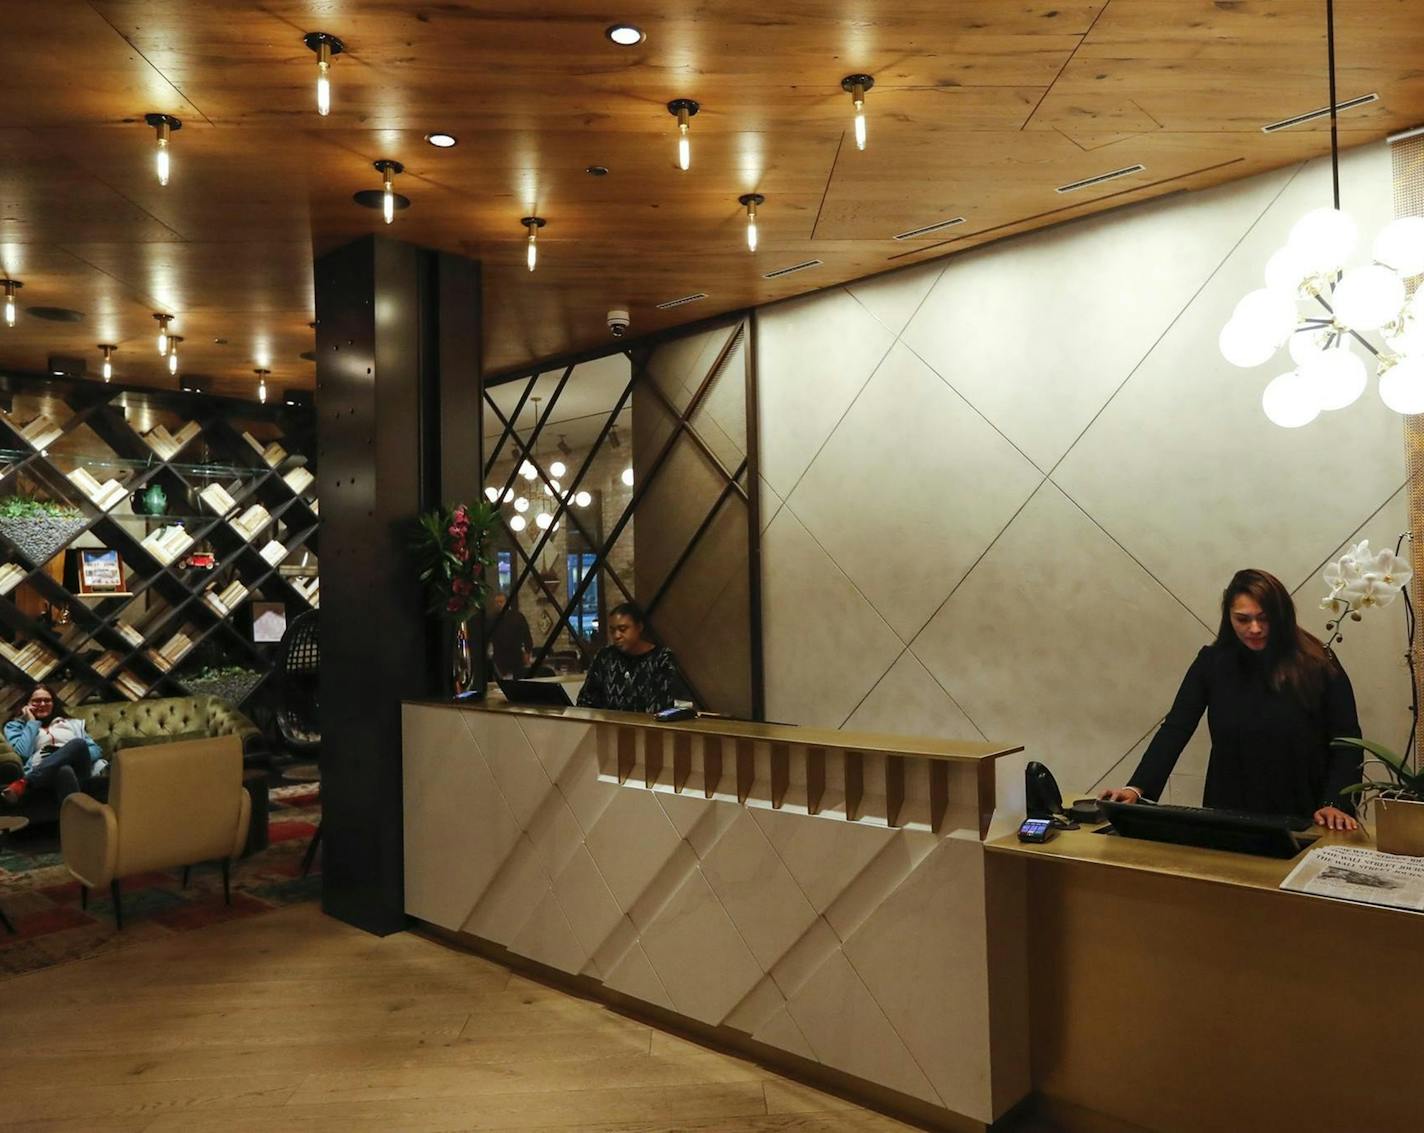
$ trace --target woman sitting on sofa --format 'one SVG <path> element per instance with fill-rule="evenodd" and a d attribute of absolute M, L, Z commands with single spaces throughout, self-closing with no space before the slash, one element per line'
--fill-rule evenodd
<path fill-rule="evenodd" d="M 23 776 L 8 785 L 0 794 L 0 800 L 9 805 L 18 804 L 27 790 L 52 786 L 60 803 L 89 779 L 92 768 L 101 761 L 100 747 L 87 734 L 83 720 L 64 717 L 51 689 L 43 684 L 36 684 L 18 717 L 7 722 L 4 727 L 5 738 L 24 762 Z"/>

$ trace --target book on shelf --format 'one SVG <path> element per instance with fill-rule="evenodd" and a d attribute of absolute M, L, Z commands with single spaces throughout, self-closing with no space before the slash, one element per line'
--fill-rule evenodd
<path fill-rule="evenodd" d="M 126 670 L 120 672 L 113 678 L 113 682 L 123 696 L 131 700 L 138 700 L 143 698 L 147 691 L 147 686 L 138 678 Z"/>
<path fill-rule="evenodd" d="M 91 668 L 96 672 L 107 677 L 116 667 L 120 659 L 120 655 L 117 651 L 109 650 L 92 663 Z"/>
<path fill-rule="evenodd" d="M 176 632 L 158 649 L 158 653 L 169 662 L 176 662 L 192 648 L 194 643 L 188 634 L 194 627 L 187 626 Z"/>
<path fill-rule="evenodd" d="M 190 441 L 200 433 L 200 427 L 196 421 L 189 420 L 178 432 L 172 435 L 172 439 L 177 449 L 183 448 Z"/>
<path fill-rule="evenodd" d="M 283 480 L 294 493 L 299 495 L 311 485 L 315 478 L 309 470 L 301 465 L 292 469 L 283 476 Z"/>
<path fill-rule="evenodd" d="M 108 511 L 128 497 L 128 489 L 117 481 L 110 479 L 100 486 L 100 494 L 92 500 L 102 510 Z"/>
<path fill-rule="evenodd" d="M 63 431 L 56 421 L 45 414 L 41 413 L 19 429 L 20 433 L 36 450 L 42 450 L 61 435 Z"/>
<path fill-rule="evenodd" d="M 172 662 L 156 650 L 152 648 L 148 648 L 143 651 L 145 657 L 161 670 L 165 672 L 169 671 L 172 666 Z"/>
<path fill-rule="evenodd" d="M 287 554 L 287 550 L 283 544 L 276 540 L 271 540 L 259 552 L 262 558 L 275 567 Z"/>
<path fill-rule="evenodd" d="M 0 567 L 0 595 L 8 594 L 28 573 L 24 568 L 14 563 L 7 563 Z"/>
<path fill-rule="evenodd" d="M 176 452 L 178 447 L 174 438 L 164 426 L 157 425 L 145 433 L 140 434 L 146 443 L 161 457 L 166 460 L 171 458 Z"/>
<path fill-rule="evenodd" d="M 120 618 L 115 624 L 116 631 L 127 641 L 132 645 L 137 646 L 142 645 L 144 639 L 142 634 L 136 628 Z"/>
<path fill-rule="evenodd" d="M 219 595 L 220 600 L 230 609 L 242 601 L 248 595 L 248 588 L 239 580 L 233 580 Z"/>
<path fill-rule="evenodd" d="M 222 617 L 226 617 L 231 613 L 230 609 L 214 591 L 210 589 L 204 592 L 203 597 L 203 601 L 216 613 Z"/>
<path fill-rule="evenodd" d="M 265 452 L 265 446 L 248 432 L 243 430 L 242 437 L 259 456 L 263 456 Z"/>
<path fill-rule="evenodd" d="M 203 488 L 199 493 L 200 498 L 219 515 L 225 515 L 237 506 L 234 499 L 222 485 L 215 482 Z"/>
<path fill-rule="evenodd" d="M 168 527 L 160 545 L 171 557 L 175 557 L 190 546 L 194 542 L 192 538 L 182 526 L 176 525 Z"/>
<path fill-rule="evenodd" d="M 266 508 L 260 504 L 254 504 L 249 507 L 237 518 L 230 521 L 231 525 L 246 539 L 250 541 L 271 518 L 270 514 Z"/>
<path fill-rule="evenodd" d="M 65 704 L 80 704 L 87 697 L 90 691 L 90 686 L 82 680 L 76 678 L 65 682 L 57 691 L 58 699 Z"/>
<path fill-rule="evenodd" d="M 289 455 L 279 443 L 274 441 L 267 446 L 262 452 L 263 459 L 271 468 L 277 468 Z"/>
<path fill-rule="evenodd" d="M 97 479 L 85 469 L 81 467 L 75 469 L 68 474 L 68 479 L 88 497 L 94 501 L 101 493 L 101 486 Z"/>
<path fill-rule="evenodd" d="M 320 499 L 313 499 L 310 506 L 313 514 L 319 514 L 319 509 Z"/>

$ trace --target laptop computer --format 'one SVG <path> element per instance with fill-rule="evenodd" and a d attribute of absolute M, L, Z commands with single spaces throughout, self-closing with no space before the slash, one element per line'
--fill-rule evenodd
<path fill-rule="evenodd" d="M 573 704 L 564 686 L 560 683 L 537 680 L 513 679 L 499 679 L 497 683 L 510 703 L 532 705 L 568 707 Z"/>

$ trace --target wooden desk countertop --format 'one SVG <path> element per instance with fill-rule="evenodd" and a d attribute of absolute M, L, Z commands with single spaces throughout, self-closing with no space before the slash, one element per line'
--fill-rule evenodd
<path fill-rule="evenodd" d="M 490 712 L 609 725 L 677 734 L 685 734 L 854 751 L 862 753 L 918 757 L 955 762 L 978 763 L 1023 751 L 1022 745 L 939 739 L 756 722 L 717 717 L 660 723 L 646 714 L 572 707 L 550 707 L 479 702 L 463 703 L 431 700 L 407 700 L 404 704 L 464 711 Z"/>
<path fill-rule="evenodd" d="M 1320 837 L 1292 859 L 1279 859 L 1095 833 L 1099 826 L 1072 831 L 1060 831 L 1045 844 L 1021 843 L 1014 834 L 985 843 L 987 851 L 1053 862 L 1074 862 L 1242 888 L 1278 892 L 1293 896 L 1309 896 L 1278 888 L 1310 847 L 1326 845 L 1344 845 L 1371 848 L 1373 843 L 1362 830 L 1351 833 L 1327 832 L 1317 827 L 1307 833 Z"/>

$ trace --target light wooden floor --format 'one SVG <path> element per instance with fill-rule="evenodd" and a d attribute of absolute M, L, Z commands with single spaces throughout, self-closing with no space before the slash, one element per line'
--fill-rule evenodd
<path fill-rule="evenodd" d="M 303 905 L 0 981 L 0 1127 L 7 1130 L 260 1131 L 552 1130 L 881 1131 L 908 1127 L 773 1075 L 753 1064 L 711 1052 L 409 932 L 379 940 Z"/>

